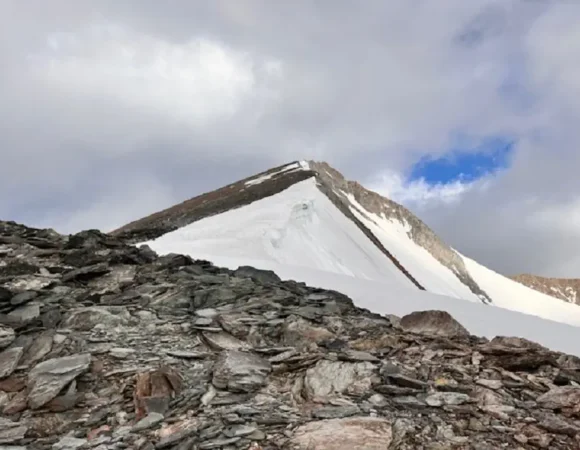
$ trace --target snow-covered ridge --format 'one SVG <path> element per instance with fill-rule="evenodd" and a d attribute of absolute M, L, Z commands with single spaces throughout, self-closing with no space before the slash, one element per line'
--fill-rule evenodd
<path fill-rule="evenodd" d="M 344 203 L 367 228 L 372 228 L 376 230 L 374 234 L 378 239 L 378 235 L 392 235 L 391 231 L 382 228 L 398 228 L 406 234 L 406 240 L 412 244 L 410 248 L 418 246 L 425 250 L 437 262 L 437 266 L 443 265 L 451 272 L 460 284 L 460 291 L 466 286 L 477 299 L 485 303 L 491 303 L 492 299 L 487 294 L 475 281 L 466 269 L 463 260 L 457 252 L 439 238 L 425 223 L 403 206 L 391 200 L 365 188 L 355 181 L 349 181 L 340 173 L 325 163 L 311 162 L 310 166 L 316 171 L 324 187 L 331 187 L 325 191 L 330 195 L 337 194 L 339 200 Z M 375 224 L 374 228 L 368 224 Z M 387 249 L 391 250 L 387 244 Z"/>
<path fill-rule="evenodd" d="M 206 217 L 222 213 L 231 209 L 238 208 L 258 200 L 278 193 L 298 182 L 316 176 L 315 172 L 311 171 L 307 162 L 303 161 L 299 161 L 283 165 L 230 184 L 216 190 L 202 194 L 160 211 L 129 223 L 118 229 L 111 232 L 111 234 L 122 237 L 129 242 L 137 242 L 161 236 L 167 233 Z"/>
<path fill-rule="evenodd" d="M 341 174 L 326 164 L 309 161 L 287 164 L 202 195 L 130 224 L 116 232 L 136 243 L 146 243 L 160 253 L 186 253 L 195 258 L 216 258 L 257 264 L 261 268 L 296 268 L 297 274 L 312 273 L 325 273 L 333 276 L 376 283 L 402 295 L 398 301 L 404 302 L 421 291 L 451 299 L 498 307 L 573 325 L 580 326 L 580 308 L 535 291 L 485 268 L 454 250 L 438 238 L 427 225 L 402 206 L 366 189 L 356 182 L 347 181 Z M 311 282 L 303 277 L 296 280 Z"/>

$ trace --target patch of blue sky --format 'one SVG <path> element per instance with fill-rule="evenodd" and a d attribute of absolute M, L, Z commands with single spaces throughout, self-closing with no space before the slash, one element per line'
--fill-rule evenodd
<path fill-rule="evenodd" d="M 408 177 L 408 181 L 422 180 L 431 185 L 436 185 L 452 183 L 457 181 L 466 182 L 471 182 L 509 166 L 509 162 L 514 146 L 513 140 L 501 137 L 496 137 L 485 140 L 474 148 L 454 148 L 440 158 L 425 157 L 418 161 L 412 168 Z"/>

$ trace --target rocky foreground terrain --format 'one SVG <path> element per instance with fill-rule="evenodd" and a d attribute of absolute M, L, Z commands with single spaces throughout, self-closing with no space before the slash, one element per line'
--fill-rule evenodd
<path fill-rule="evenodd" d="M 0 224 L 0 449 L 101 449 L 254 449 L 344 450 L 431 449 L 580 449 L 580 359 L 554 352 L 518 337 L 498 337 L 491 341 L 471 335 L 447 313 L 438 311 L 418 312 L 402 318 L 380 316 L 356 307 L 343 295 L 280 279 L 271 272 L 244 267 L 234 272 L 180 255 L 157 256 L 149 248 L 129 246 L 118 239 L 92 230 L 66 237 L 49 230 L 31 229 L 8 221 Z"/>

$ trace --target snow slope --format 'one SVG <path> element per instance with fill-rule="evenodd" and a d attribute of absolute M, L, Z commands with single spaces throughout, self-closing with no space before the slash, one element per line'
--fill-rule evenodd
<path fill-rule="evenodd" d="M 393 314 L 402 316 L 418 310 L 446 310 L 473 334 L 490 338 L 497 336 L 516 336 L 526 338 L 554 350 L 575 355 L 580 357 L 580 327 L 573 326 L 510 310 L 455 298 L 434 294 L 398 284 L 371 280 L 365 280 L 338 273 L 334 273 L 302 266 L 293 266 L 272 261 L 212 254 L 208 251 L 191 253 L 191 257 L 212 261 L 214 264 L 234 270 L 243 265 L 249 265 L 259 268 L 273 270 L 283 279 L 301 281 L 311 286 L 338 291 L 350 297 L 357 306 L 381 314 Z M 160 254 L 176 252 L 176 241 L 169 246 L 160 242 L 147 243 Z M 185 248 L 188 242 L 183 242 Z"/>
<path fill-rule="evenodd" d="M 504 335 L 525 337 L 557 350 L 580 355 L 580 308 L 537 292 L 490 270 L 463 256 L 466 268 L 475 280 L 493 299 L 493 306 L 484 304 L 447 268 L 441 264 L 428 252 L 410 239 L 404 224 L 371 214 L 350 198 L 353 213 L 429 292 L 420 291 L 367 236 L 318 189 L 316 178 L 311 178 L 296 184 L 277 194 L 229 211 L 202 219 L 148 242 L 143 242 L 160 254 L 181 253 L 234 269 L 243 264 L 273 270 L 283 277 L 342 292 L 350 296 L 357 305 L 377 312 L 403 315 L 417 310 L 434 309 L 447 310 L 474 334 L 486 336 Z"/>
<path fill-rule="evenodd" d="M 164 235 L 154 241 L 147 243 L 153 250 L 194 255 L 206 253 L 305 267 L 367 279 L 384 280 L 414 287 L 412 283 L 364 234 L 361 230 L 338 209 L 316 186 L 316 180 L 311 178 L 294 185 L 279 194 L 256 201 L 246 206 L 203 219 Z"/>
<path fill-rule="evenodd" d="M 402 223 L 396 220 L 391 220 L 370 212 L 360 205 L 352 195 L 343 193 L 352 205 L 351 210 L 357 219 L 361 221 L 418 281 L 427 291 L 456 298 L 481 302 L 480 298 L 475 294 L 448 268 L 435 259 L 426 249 L 417 244 L 409 237 L 410 225 Z"/>
<path fill-rule="evenodd" d="M 482 289 L 486 291 L 492 298 L 495 305 L 510 310 L 523 312 L 556 321 L 573 325 L 580 326 L 580 306 L 561 300 L 544 294 L 501 275 L 481 265 L 468 257 L 461 255 L 469 272 Z"/>

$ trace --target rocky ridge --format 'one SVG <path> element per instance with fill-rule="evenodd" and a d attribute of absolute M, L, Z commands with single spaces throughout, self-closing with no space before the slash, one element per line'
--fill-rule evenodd
<path fill-rule="evenodd" d="M 473 336 L 444 311 L 420 311 L 401 318 L 380 316 L 354 306 L 349 298 L 337 292 L 313 288 L 291 281 L 283 281 L 272 272 L 245 267 L 232 271 L 181 255 L 158 256 L 146 247 L 136 248 L 115 237 L 92 230 L 69 236 L 0 221 L 0 450 L 214 449 L 295 450 L 409 449 L 580 449 L 580 358 L 560 354 L 518 337 L 500 337 L 490 340 Z"/>
<path fill-rule="evenodd" d="M 527 274 L 519 274 L 521 275 L 511 276 L 510 278 L 528 287 L 550 296 L 572 303 L 580 305 L 580 279 L 566 278 L 553 278 Z"/>
<path fill-rule="evenodd" d="M 366 210 L 362 211 L 356 207 L 357 212 L 372 221 L 364 211 L 367 211 L 378 216 L 410 225 L 408 233 L 411 240 L 428 251 L 435 259 L 454 273 L 460 280 L 464 284 L 485 303 L 492 303 L 492 299 L 475 281 L 469 273 L 461 256 L 453 249 L 438 237 L 428 226 L 409 210 L 403 206 L 364 187 L 357 182 L 348 180 L 339 172 L 326 163 L 309 161 L 309 164 L 322 182 L 321 189 L 332 199 L 331 191 L 337 195 L 343 204 L 353 207 L 347 196 L 350 195 Z"/>

